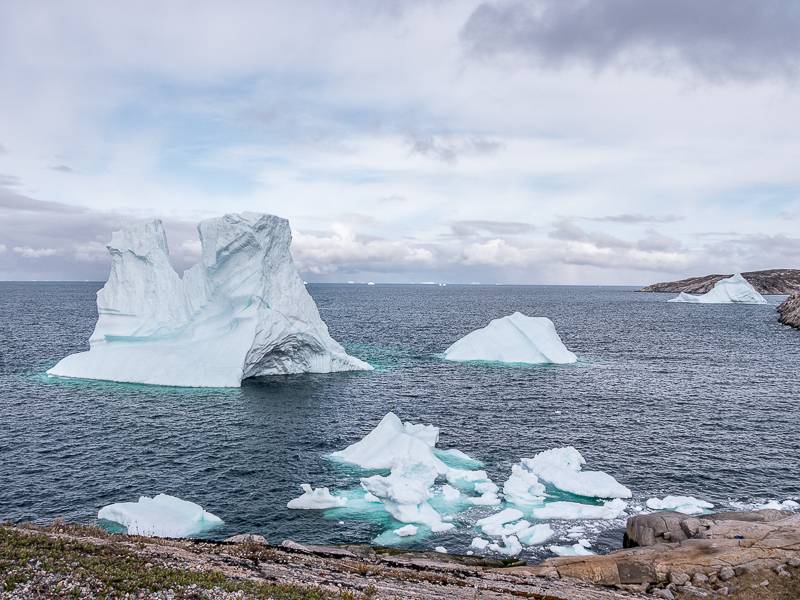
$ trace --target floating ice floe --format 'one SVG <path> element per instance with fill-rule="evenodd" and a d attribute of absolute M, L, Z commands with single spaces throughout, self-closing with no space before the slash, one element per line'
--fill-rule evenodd
<path fill-rule="evenodd" d="M 586 461 L 573 447 L 561 448 L 540 453 L 513 466 L 501 492 L 484 469 L 461 467 L 482 465 L 461 451 L 436 449 L 440 431 L 434 426 L 404 422 L 390 412 L 361 440 L 329 456 L 335 461 L 356 466 L 367 471 L 360 479 L 361 490 L 349 490 L 340 496 L 304 488 L 307 494 L 316 493 L 322 501 L 331 503 L 329 518 L 379 519 L 389 526 L 375 540 L 381 544 L 396 544 L 411 536 L 418 539 L 460 527 L 476 526 L 487 539 L 475 538 L 470 548 L 514 556 L 524 547 L 543 544 L 555 534 L 551 524 L 534 521 L 581 519 L 610 520 L 620 517 L 626 509 L 626 503 L 618 497 L 599 504 L 600 497 L 629 496 L 631 492 L 606 473 L 580 470 Z M 559 500 L 565 493 L 590 495 L 594 499 L 584 502 Z M 344 508 L 336 499 L 350 499 Z"/>
<path fill-rule="evenodd" d="M 343 497 L 337 497 L 332 495 L 327 487 L 318 488 L 314 488 L 309 484 L 301 484 L 301 488 L 304 492 L 302 495 L 287 502 L 287 508 L 291 509 L 314 510 L 325 509 L 337 507 L 341 507 L 347 504 L 347 499 Z"/>
<path fill-rule="evenodd" d="M 434 549 L 435 552 L 440 553 L 446 554 L 448 551 L 446 547 L 442 546 L 436 546 Z"/>
<path fill-rule="evenodd" d="M 495 543 L 489 544 L 488 549 L 503 555 L 511 557 L 517 556 L 522 550 L 522 546 L 516 536 L 512 535 L 508 536 L 502 536 L 502 545 Z"/>
<path fill-rule="evenodd" d="M 352 464 L 368 470 L 389 469 L 398 461 L 415 462 L 432 466 L 438 474 L 444 474 L 449 470 L 443 461 L 436 457 L 433 450 L 438 440 L 439 432 L 438 428 L 431 425 L 418 425 L 407 422 L 404 424 L 394 413 L 389 412 L 372 431 L 361 440 L 340 451 L 330 453 L 333 459 Z"/>
<path fill-rule="evenodd" d="M 394 530 L 394 534 L 400 537 L 404 537 L 413 536 L 417 534 L 418 528 L 413 525 L 406 525 Z"/>
<path fill-rule="evenodd" d="M 444 358 L 453 361 L 485 361 L 511 363 L 543 364 L 547 363 L 562 364 L 577 362 L 577 357 L 564 346 L 551 320 L 543 317 L 529 317 L 516 312 L 509 316 L 493 320 L 484 328 L 471 332 L 447 348 L 444 353 Z"/>
<path fill-rule="evenodd" d="M 678 296 L 667 301 L 669 302 L 720 304 L 736 303 L 749 304 L 767 304 L 767 301 L 741 274 L 737 273 L 731 277 L 718 281 L 710 291 L 701 295 L 694 295 L 683 292 Z"/>
<path fill-rule="evenodd" d="M 551 502 L 539 507 L 531 508 L 531 514 L 535 519 L 546 520 L 556 519 L 563 520 L 576 520 L 580 519 L 591 520 L 599 519 L 604 520 L 616 519 L 622 516 L 628 504 L 620 499 L 615 499 L 605 502 L 601 505 L 593 505 L 564 501 Z"/>
<path fill-rule="evenodd" d="M 776 500 L 772 500 L 768 502 L 756 505 L 757 510 L 769 509 L 791 511 L 797 511 L 800 507 L 800 503 L 789 499 L 781 502 Z"/>
<path fill-rule="evenodd" d="M 559 556 L 578 556 L 593 555 L 594 553 L 587 549 L 592 546 L 589 541 L 585 539 L 582 539 L 573 545 L 564 546 L 554 545 L 548 546 L 548 550 Z"/>
<path fill-rule="evenodd" d="M 213 529 L 223 524 L 222 519 L 206 511 L 199 505 L 170 495 L 159 494 L 153 497 L 141 496 L 137 502 L 124 502 L 112 504 L 101 508 L 98 513 L 98 518 L 117 523 L 126 527 L 129 534 L 162 537 L 187 537 Z"/>
<path fill-rule="evenodd" d="M 580 496 L 603 498 L 630 498 L 632 494 L 630 490 L 618 482 L 610 475 L 601 471 L 583 471 L 582 467 L 586 462 L 582 455 L 572 446 L 541 451 L 531 459 L 522 459 L 522 464 L 529 472 L 543 481 L 552 485 L 559 490 Z"/>
<path fill-rule="evenodd" d="M 714 504 L 689 496 L 675 496 L 669 495 L 662 499 L 656 498 L 651 498 L 646 501 L 646 506 L 653 510 L 673 511 L 689 515 L 701 514 L 707 510 L 714 508 Z"/>
<path fill-rule="evenodd" d="M 331 336 L 296 269 L 290 253 L 291 234 L 288 221 L 271 215 L 244 213 L 203 221 L 198 226 L 202 251 L 200 262 L 179 276 L 170 263 L 166 237 L 161 221 L 129 226 L 113 234 L 108 247 L 111 257 L 111 272 L 105 285 L 97 294 L 98 320 L 89 341 L 90 350 L 67 356 L 48 371 L 49 375 L 136 383 L 194 387 L 239 387 L 244 378 L 267 375 L 298 373 L 320 373 L 372 369 L 370 365 L 349 355 Z"/>

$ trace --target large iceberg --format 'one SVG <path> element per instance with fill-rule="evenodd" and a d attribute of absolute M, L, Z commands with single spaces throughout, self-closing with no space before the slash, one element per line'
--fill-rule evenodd
<path fill-rule="evenodd" d="M 129 534 L 162 537 L 185 537 L 213 529 L 223 524 L 222 519 L 206 511 L 199 505 L 170 495 L 159 494 L 154 497 L 141 496 L 137 502 L 125 502 L 112 504 L 99 509 L 98 518 L 117 523 L 126 527 Z"/>
<path fill-rule="evenodd" d="M 522 459 L 521 463 L 530 474 L 562 491 L 580 496 L 602 498 L 628 498 L 632 496 L 631 490 L 618 482 L 613 476 L 601 471 L 583 471 L 582 467 L 587 462 L 576 448 L 569 446 L 544 451 L 537 454 L 531 459 Z"/>
<path fill-rule="evenodd" d="M 493 320 L 484 328 L 471 332 L 447 348 L 444 353 L 444 358 L 453 361 L 490 361 L 495 362 L 541 364 L 549 363 L 562 364 L 577 362 L 577 357 L 564 346 L 551 320 L 544 317 L 530 317 L 516 312 L 509 316 Z"/>
<path fill-rule="evenodd" d="M 768 304 L 767 300 L 740 274 L 738 273 L 729 278 L 718 281 L 710 291 L 701 295 L 694 295 L 682 292 L 676 298 L 672 298 L 667 302 L 696 303 L 721 304 L 733 303 L 752 304 Z"/>
<path fill-rule="evenodd" d="M 138 383 L 195 387 L 239 387 L 243 378 L 272 374 L 311 373 L 372 369 L 369 364 L 348 355 L 331 336 L 296 269 L 290 253 L 291 233 L 288 221 L 271 215 L 243 213 L 202 221 L 198 227 L 202 251 L 201 261 L 179 276 L 170 264 L 166 236 L 160 220 L 132 226 L 114 233 L 108 246 L 112 259 L 111 272 L 106 285 L 97 293 L 98 321 L 89 341 L 90 350 L 67 356 L 47 372 L 51 375 Z"/>

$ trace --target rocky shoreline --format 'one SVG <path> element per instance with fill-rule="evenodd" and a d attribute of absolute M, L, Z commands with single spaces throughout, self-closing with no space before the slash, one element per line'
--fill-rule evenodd
<path fill-rule="evenodd" d="M 784 324 L 800 329 L 800 291 L 784 301 L 778 308 L 779 315 L 779 321 Z"/>
<path fill-rule="evenodd" d="M 594 600 L 716 598 L 786 600 L 800 598 L 800 514 L 774 510 L 709 514 L 693 517 L 671 512 L 659 512 L 629 518 L 626 533 L 626 549 L 603 555 L 550 558 L 535 566 L 507 560 L 404 551 L 360 545 L 342 546 L 314 546 L 286 540 L 275 547 L 259 536 L 242 535 L 220 542 L 179 539 L 175 540 L 108 534 L 98 528 L 57 523 L 47 527 L 27 525 L 0 525 L 0 598 L 62 597 L 89 598 L 263 598 L 309 600 L 327 598 L 478 599 L 523 597 L 544 600 Z"/>
<path fill-rule="evenodd" d="M 743 272 L 742 276 L 761 294 L 774 295 L 792 294 L 800 291 L 800 269 L 774 269 L 761 271 Z M 676 281 L 656 283 L 642 288 L 640 292 L 651 292 L 704 294 L 711 290 L 718 281 L 730 277 L 730 274 L 714 274 L 698 277 L 694 277 Z"/>

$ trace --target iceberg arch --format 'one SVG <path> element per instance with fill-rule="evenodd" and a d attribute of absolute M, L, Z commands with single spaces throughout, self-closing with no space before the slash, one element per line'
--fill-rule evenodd
<path fill-rule="evenodd" d="M 291 233 L 288 221 L 276 216 L 242 212 L 200 222 L 198 228 L 202 250 L 201 261 L 179 276 L 170 263 L 166 236 L 160 220 L 132 226 L 114 233 L 108 247 L 112 260 L 110 278 L 97 294 L 98 321 L 89 341 L 89 351 L 68 355 L 47 372 L 51 375 L 67 377 L 187 387 L 238 387 L 245 378 L 264 375 L 344 371 L 373 369 L 367 363 L 348 355 L 330 334 L 295 267 L 290 253 Z"/>

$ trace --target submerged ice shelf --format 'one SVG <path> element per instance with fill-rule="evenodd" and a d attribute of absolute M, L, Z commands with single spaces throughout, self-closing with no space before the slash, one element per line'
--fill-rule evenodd
<path fill-rule="evenodd" d="M 678 296 L 667 301 L 669 302 L 684 303 L 723 304 L 735 303 L 746 304 L 767 304 L 767 301 L 741 274 L 737 273 L 731 277 L 718 281 L 710 291 L 701 295 L 694 295 L 683 292 Z"/>
<path fill-rule="evenodd" d="M 90 350 L 65 357 L 47 372 L 51 375 L 124 382 L 195 387 L 238 387 L 244 378 L 264 375 L 302 373 L 320 373 L 371 369 L 370 365 L 347 354 L 331 336 L 296 269 L 290 253 L 291 234 L 288 221 L 271 215 L 243 213 L 202 221 L 198 226 L 202 251 L 201 261 L 179 276 L 170 264 L 166 236 L 160 221 L 131 226 L 113 234 L 108 248 L 112 259 L 110 278 L 97 295 L 98 320 L 89 342 Z"/>
<path fill-rule="evenodd" d="M 589 520 L 610 522 L 624 516 L 631 491 L 602 471 L 584 471 L 585 459 L 574 447 L 557 448 L 541 452 L 514 465 L 502 488 L 490 479 L 480 463 L 459 450 L 438 450 L 439 429 L 434 426 L 403 422 L 393 413 L 389 413 L 363 439 L 329 455 L 331 461 L 356 467 L 366 473 L 360 479 L 360 491 L 348 489 L 338 493 L 304 484 L 304 494 L 288 503 L 288 508 L 327 509 L 327 518 L 375 520 L 376 512 L 386 516 L 381 521 L 384 531 L 374 541 L 380 544 L 401 544 L 448 532 L 463 531 L 473 538 L 469 552 L 488 552 L 515 557 L 527 547 L 540 546 L 558 535 L 552 525 L 557 521 Z M 323 500 L 318 506 L 311 500 L 317 497 Z"/>
<path fill-rule="evenodd" d="M 485 327 L 472 332 L 457 341 L 445 350 L 443 358 L 453 361 L 485 361 L 511 363 L 544 364 L 565 364 L 577 362 L 577 357 L 565 347 L 550 319 L 543 317 L 530 317 L 517 312 L 511 315 L 493 320 Z"/>

